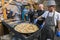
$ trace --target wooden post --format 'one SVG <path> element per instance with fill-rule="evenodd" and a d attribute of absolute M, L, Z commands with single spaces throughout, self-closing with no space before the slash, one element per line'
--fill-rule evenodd
<path fill-rule="evenodd" d="M 6 9 L 7 8 L 3 7 L 5 5 L 4 0 L 1 0 L 2 4 L 2 8 L 3 14 L 4 19 L 7 19 Z"/>

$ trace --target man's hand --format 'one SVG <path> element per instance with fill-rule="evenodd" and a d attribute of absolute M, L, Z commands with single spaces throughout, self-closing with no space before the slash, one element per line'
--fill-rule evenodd
<path fill-rule="evenodd" d="M 60 37 L 60 21 L 58 21 L 58 29 L 56 33 L 57 36 Z"/>
<path fill-rule="evenodd" d="M 37 21 L 43 17 L 41 16 L 38 17 L 38 18 L 34 20 L 35 25 Z"/>
<path fill-rule="evenodd" d="M 59 31 L 55 34 L 59 37 L 60 37 L 60 33 Z"/>
<path fill-rule="evenodd" d="M 36 24 L 38 20 L 39 19 L 35 19 L 34 22 L 34 24 Z"/>
<path fill-rule="evenodd" d="M 41 26 L 40 24 L 40 28 L 43 28 L 45 24 L 45 22 L 43 22 Z"/>

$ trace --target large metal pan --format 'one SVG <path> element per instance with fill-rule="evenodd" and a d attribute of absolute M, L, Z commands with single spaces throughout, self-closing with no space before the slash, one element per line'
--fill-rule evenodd
<path fill-rule="evenodd" d="M 15 31 L 16 31 L 23 34 L 31 34 L 31 33 L 34 33 L 39 30 L 39 27 L 38 26 L 32 23 L 29 23 L 29 22 L 22 22 L 20 23 L 14 27 Z M 35 31 L 30 31 L 30 30 L 29 31 L 31 32 L 24 32 L 24 30 L 23 29 L 25 28 L 23 28 L 21 29 L 22 26 L 21 26 L 21 24 L 24 26 L 24 25 L 27 25 L 25 27 L 28 27 L 29 24 L 31 24 L 35 26 L 35 29 L 36 29 Z M 17 26 L 20 25 L 19 27 L 20 27 L 20 29 L 18 28 L 16 29 Z M 23 32 L 21 32 L 20 30 L 23 30 Z M 28 28 L 26 28 L 27 30 Z M 19 29 L 19 31 L 18 30 Z M 21 26 L 21 27 L 20 26 Z M 19 31 L 20 31 L 20 32 Z"/>

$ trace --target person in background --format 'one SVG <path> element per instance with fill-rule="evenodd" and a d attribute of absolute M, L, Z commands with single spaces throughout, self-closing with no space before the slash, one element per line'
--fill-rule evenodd
<path fill-rule="evenodd" d="M 35 17 L 35 19 L 42 15 L 45 11 L 44 9 L 44 5 L 42 4 L 37 5 L 39 6 L 39 8 L 34 15 Z M 41 27 L 41 24 L 42 26 L 45 19 L 44 17 L 40 20 L 35 21 L 33 22 L 37 24 L 37 25 Z M 37 17 L 36 18 L 36 16 L 37 16 Z"/>
<path fill-rule="evenodd" d="M 34 9 L 32 4 L 30 7 L 30 14 L 29 12 L 31 22 L 33 22 L 34 20 L 35 19 L 40 16 L 45 12 L 44 7 L 44 5 L 43 4 L 39 4 L 39 8 L 36 12 Z M 40 20 L 40 23 L 39 21 L 36 23 L 41 24 L 42 24 L 43 21 Z M 36 22 L 34 22 L 34 23 L 35 23 Z"/>
<path fill-rule="evenodd" d="M 23 11 L 22 6 L 23 6 L 21 1 L 23 0 L 15 0 L 16 7 L 18 8 L 18 12 L 21 16 L 22 9 Z"/>
<path fill-rule="evenodd" d="M 42 18 L 43 16 L 45 19 L 45 23 L 43 31 L 42 29 L 43 34 L 42 32 L 43 35 L 41 37 L 42 39 L 40 40 L 54 40 L 55 28 L 58 24 L 58 30 L 57 34 L 60 35 L 60 14 L 57 12 L 55 6 L 56 8 L 56 4 L 54 0 L 48 0 L 47 3 L 48 11 L 45 11 L 44 14 L 42 14 L 39 18 L 38 16 L 37 20 Z"/>
<path fill-rule="evenodd" d="M 37 10 L 38 16 L 40 16 L 45 12 L 44 7 L 44 5 L 43 4 L 39 4 L 39 9 Z"/>
<path fill-rule="evenodd" d="M 38 11 L 37 9 L 38 17 L 42 15 L 45 11 L 44 9 L 44 5 L 43 4 L 39 4 L 39 8 Z M 38 25 L 42 25 L 43 22 L 45 18 L 42 18 L 42 20 L 38 20 L 37 23 Z"/>
<path fill-rule="evenodd" d="M 14 12 L 8 9 L 6 9 L 7 13 L 6 11 L 7 15 L 8 20 L 9 19 L 13 19 L 14 18 L 13 13 Z"/>
<path fill-rule="evenodd" d="M 29 20 L 28 16 L 29 8 L 27 5 L 22 12 L 21 17 L 22 15 L 22 21 L 28 21 Z"/>
<path fill-rule="evenodd" d="M 13 15 L 15 15 L 15 19 L 19 21 L 21 21 L 21 15 L 22 11 L 21 13 L 22 8 L 21 10 L 22 3 L 21 0 L 14 0 L 15 4 L 15 7 L 11 10 L 13 11 Z"/>
<path fill-rule="evenodd" d="M 14 19 L 18 21 L 20 21 L 21 17 L 20 18 L 20 13 L 17 11 L 19 11 L 16 5 L 12 5 L 13 8 L 11 8 L 11 12 L 13 12 L 12 16 L 14 16 Z"/>
<path fill-rule="evenodd" d="M 30 8 L 28 14 L 29 12 L 28 16 L 29 15 L 30 22 L 33 23 L 34 19 L 33 16 L 35 12 L 32 4 L 30 4 Z"/>
<path fill-rule="evenodd" d="M 11 14 L 9 15 L 13 16 L 13 19 L 21 21 L 20 20 L 20 13 L 17 11 L 19 11 L 18 7 L 14 4 L 8 4 L 8 6 L 6 6 L 8 13 L 10 11 Z"/>

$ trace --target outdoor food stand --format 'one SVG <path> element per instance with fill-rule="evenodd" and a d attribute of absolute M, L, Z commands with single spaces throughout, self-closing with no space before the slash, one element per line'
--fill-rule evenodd
<path fill-rule="evenodd" d="M 32 23 L 28 22 L 18 22 L 15 20 L 13 20 L 9 22 L 5 21 L 2 21 L 2 24 L 7 27 L 10 31 L 14 33 L 14 37 L 15 36 L 23 40 L 32 40 L 36 39 L 41 40 L 37 38 L 40 38 L 42 28 L 38 28 L 40 27 Z M 27 27 L 29 26 L 31 28 L 31 26 L 33 27 L 35 31 L 31 31 L 31 30 L 32 29 L 28 29 L 30 31 L 26 31 L 26 28 L 24 32 L 24 27 L 28 28 Z M 19 26 L 22 26 L 23 24 L 23 28 Z M 32 25 L 33 25 L 34 26 L 32 26 Z M 20 29 L 19 30 L 19 28 L 20 28 Z M 22 28 L 22 29 L 21 30 L 21 28 Z M 17 30 L 16 31 L 16 29 L 17 29 Z M 23 31 L 22 32 L 22 30 L 23 30 Z"/>

